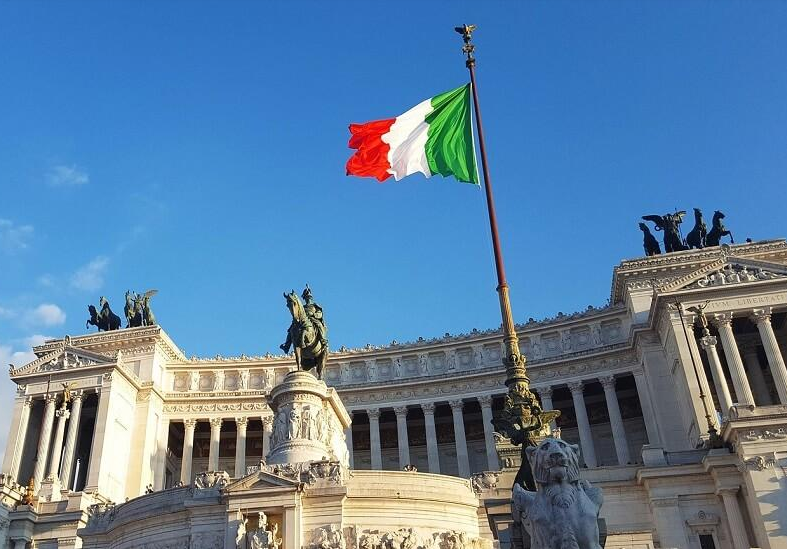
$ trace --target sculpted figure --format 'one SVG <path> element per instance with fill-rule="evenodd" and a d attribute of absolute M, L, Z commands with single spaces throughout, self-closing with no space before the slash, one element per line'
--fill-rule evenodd
<path fill-rule="evenodd" d="M 285 410 L 281 410 L 276 417 L 276 421 L 274 427 L 272 435 L 273 440 L 273 444 L 276 445 L 286 439 L 288 430 L 287 423 L 288 423 L 287 414 Z"/>
<path fill-rule="evenodd" d="M 307 371 L 315 369 L 317 378 L 322 380 L 322 374 L 328 355 L 327 327 L 324 320 L 322 307 L 315 303 L 308 285 L 302 295 L 306 301 L 306 305 L 302 304 L 297 294 L 293 291 L 283 294 L 292 317 L 286 340 L 280 347 L 285 353 L 289 353 L 290 347 L 294 349 L 296 365 L 300 369 Z"/>
<path fill-rule="evenodd" d="M 288 439 L 291 440 L 295 439 L 300 438 L 301 434 L 301 427 L 300 414 L 297 409 L 293 408 L 289 413 L 289 422 Z"/>
<path fill-rule="evenodd" d="M 224 380 L 225 376 L 223 370 L 219 370 L 214 372 L 213 387 L 213 391 L 222 391 L 224 387 Z"/>
<path fill-rule="evenodd" d="M 308 408 L 304 408 L 302 413 L 301 438 L 311 439 L 312 432 L 313 420 L 310 409 Z"/>
<path fill-rule="evenodd" d="M 238 390 L 244 390 L 248 389 L 249 375 L 249 370 L 240 370 L 238 376 Z"/>
<path fill-rule="evenodd" d="M 560 439 L 546 438 L 538 446 L 525 448 L 537 487 L 536 492 L 524 490 L 518 483 L 513 486 L 512 511 L 514 519 L 531 535 L 531 549 L 602 549 L 599 540 L 598 517 L 603 500 L 601 489 L 592 487 L 589 482 L 580 479 L 578 445 L 571 445 Z"/>
<path fill-rule="evenodd" d="M 681 224 L 686 213 L 685 211 L 676 211 L 674 214 L 668 213 L 662 216 L 656 215 L 650 215 L 642 216 L 643 220 L 654 222 L 656 231 L 664 231 L 664 244 L 665 252 L 668 253 L 688 249 L 681 240 L 679 225 Z"/>
<path fill-rule="evenodd" d="M 686 238 L 686 245 L 691 249 L 701 249 L 705 247 L 707 234 L 707 227 L 704 221 L 701 210 L 695 207 L 694 209 L 695 224 L 693 228 L 688 234 Z"/>
<path fill-rule="evenodd" d="M 425 353 L 421 353 L 423 354 L 419 354 L 419 365 L 420 369 L 423 374 L 427 374 L 429 369 L 428 366 L 428 355 Z"/>
<path fill-rule="evenodd" d="M 100 305 L 101 309 L 99 313 L 93 305 L 88 306 L 90 317 L 86 322 L 86 329 L 89 325 L 93 325 L 97 327 L 98 331 L 108 331 L 120 329 L 121 324 L 121 320 L 119 316 L 113 313 L 108 302 L 105 297 L 101 296 L 100 299 Z"/>
<path fill-rule="evenodd" d="M 192 371 L 189 375 L 189 391 L 199 391 L 200 387 L 199 388 L 200 374 L 196 371 Z"/>
<path fill-rule="evenodd" d="M 646 256 L 652 256 L 661 254 L 661 249 L 659 244 L 656 238 L 651 233 L 649 228 L 645 224 L 640 222 L 639 225 L 640 230 L 643 232 L 643 245 Z"/>
<path fill-rule="evenodd" d="M 706 244 L 708 247 L 715 246 L 719 246 L 721 242 L 721 238 L 724 236 L 730 236 L 731 243 L 735 243 L 730 231 L 726 229 L 722 220 L 724 219 L 725 215 L 720 211 L 715 211 L 712 220 L 712 229 L 707 235 L 706 240 Z"/>

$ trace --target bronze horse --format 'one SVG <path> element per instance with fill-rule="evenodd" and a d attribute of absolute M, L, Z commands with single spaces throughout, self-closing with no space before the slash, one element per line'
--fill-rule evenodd
<path fill-rule="evenodd" d="M 298 295 L 293 291 L 283 294 L 287 302 L 287 307 L 292 315 L 292 321 L 287 333 L 287 340 L 279 347 L 287 354 L 292 345 L 294 349 L 296 364 L 299 370 L 309 371 L 316 368 L 316 378 L 322 380 L 322 373 L 328 357 L 328 346 L 321 343 L 317 330 L 312 321 L 306 313 Z"/>
<path fill-rule="evenodd" d="M 734 240 L 730 231 L 725 228 L 722 219 L 726 216 L 720 211 L 715 211 L 712 220 L 712 228 L 706 238 L 706 245 L 710 247 L 720 245 L 721 238 L 724 236 L 730 236 L 731 243 L 734 244 Z"/>
<path fill-rule="evenodd" d="M 691 249 L 701 249 L 706 246 L 707 228 L 703 218 L 701 210 L 698 208 L 694 208 L 695 225 L 691 231 L 686 235 L 686 245 Z"/>
<path fill-rule="evenodd" d="M 96 325 L 99 331 L 107 331 L 120 329 L 121 321 L 119 316 L 113 313 L 106 298 L 102 296 L 100 299 L 101 312 L 99 313 L 93 305 L 88 306 L 90 317 L 86 322 L 86 328 L 90 325 Z"/>

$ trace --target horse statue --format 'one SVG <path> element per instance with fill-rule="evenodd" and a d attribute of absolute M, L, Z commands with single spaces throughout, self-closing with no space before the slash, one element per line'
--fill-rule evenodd
<path fill-rule="evenodd" d="M 673 214 L 667 213 L 662 216 L 656 215 L 650 215 L 642 216 L 642 220 L 654 222 L 656 231 L 664 231 L 664 248 L 666 253 L 685 250 L 687 249 L 682 240 L 680 233 L 679 225 L 681 224 L 686 213 L 685 211 L 677 211 Z"/>
<path fill-rule="evenodd" d="M 132 327 L 151 326 L 156 324 L 156 320 L 154 315 L 150 306 L 150 298 L 157 294 L 158 290 L 149 290 L 143 294 L 139 294 L 128 290 L 125 295 L 126 301 L 124 311 L 127 323 L 126 327 Z"/>
<path fill-rule="evenodd" d="M 100 303 L 101 311 L 97 312 L 96 308 L 92 305 L 87 306 L 91 317 L 86 322 L 86 329 L 89 325 L 93 325 L 97 327 L 99 331 L 108 331 L 120 329 L 121 324 L 121 320 L 119 316 L 113 313 L 108 302 L 104 296 L 100 296 Z"/>
<path fill-rule="evenodd" d="M 287 339 L 280 347 L 285 353 L 289 353 L 290 346 L 294 348 L 295 358 L 298 369 L 308 371 L 316 368 L 316 378 L 322 380 L 322 372 L 327 361 L 329 351 L 327 343 L 320 340 L 320 332 L 315 325 L 316 321 L 307 314 L 299 297 L 294 291 L 283 294 L 292 317 L 292 321 L 287 332 Z"/>
<path fill-rule="evenodd" d="M 134 292 L 128 290 L 125 294 L 125 300 L 124 313 L 126 320 L 126 328 L 138 326 L 141 326 L 142 320 L 136 309 L 136 302 L 139 296 Z"/>
<path fill-rule="evenodd" d="M 720 211 L 715 211 L 712 220 L 712 228 L 706 238 L 706 244 L 708 247 L 720 245 L 721 237 L 730 235 L 730 242 L 734 244 L 734 240 L 731 231 L 727 230 L 723 223 L 722 219 L 726 216 Z"/>
<path fill-rule="evenodd" d="M 707 227 L 704 221 L 701 210 L 698 208 L 694 208 L 695 225 L 691 231 L 687 234 L 686 241 L 686 245 L 691 249 L 703 249 L 706 245 L 707 231 Z"/>
<path fill-rule="evenodd" d="M 640 222 L 639 227 L 643 233 L 644 240 L 643 244 L 646 256 L 652 256 L 661 254 L 661 250 L 658 242 L 652 234 L 646 224 Z"/>

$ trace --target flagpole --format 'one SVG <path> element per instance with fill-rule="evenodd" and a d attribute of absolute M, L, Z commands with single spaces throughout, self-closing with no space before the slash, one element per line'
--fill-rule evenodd
<path fill-rule="evenodd" d="M 476 83 L 474 50 L 475 46 L 471 43 L 472 33 L 476 28 L 474 24 L 454 28 L 462 36 L 464 43 L 462 50 L 466 55 L 466 66 L 469 71 L 482 166 L 485 193 L 498 283 L 497 288 L 501 313 L 503 337 L 506 353 L 504 364 L 506 368 L 506 385 L 508 390 L 503 411 L 500 417 L 494 419 L 495 429 L 508 437 L 516 444 L 522 444 L 524 449 L 531 441 L 532 434 L 536 434 L 542 427 L 541 414 L 542 410 L 529 388 L 529 379 L 526 373 L 526 357 L 520 353 L 518 338 L 515 328 L 498 229 L 491 179 L 489 172 L 483 128 Z M 523 451 L 522 467 L 516 481 L 530 486 L 525 486 L 530 489 L 536 489 L 532 482 L 532 475 Z"/>

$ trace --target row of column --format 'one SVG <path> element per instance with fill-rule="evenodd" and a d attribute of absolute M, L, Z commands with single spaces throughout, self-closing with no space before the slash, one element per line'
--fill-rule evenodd
<path fill-rule="evenodd" d="M 722 416 L 726 417 L 731 407 L 736 403 L 742 405 L 756 405 L 752 387 L 759 396 L 759 400 L 764 404 L 771 404 L 770 396 L 757 355 L 756 348 L 745 348 L 742 356 L 734 334 L 732 325 L 733 313 L 713 315 L 712 322 L 717 329 L 730 374 L 737 402 L 733 401 L 722 366 L 717 348 L 718 339 L 707 332 L 700 340 L 700 344 L 707 356 L 715 389 L 722 411 Z M 781 404 L 787 405 L 787 369 L 771 323 L 771 308 L 752 310 L 748 316 L 757 327 Z"/>
<path fill-rule="evenodd" d="M 617 459 L 620 465 L 627 465 L 630 461 L 630 457 L 627 438 L 615 387 L 616 378 L 612 375 L 598 377 L 604 391 Z M 569 382 L 567 385 L 571 393 L 572 397 L 580 440 L 581 453 L 587 467 L 597 467 L 597 461 L 592 434 L 584 398 L 584 387 L 588 380 Z M 541 400 L 543 409 L 548 410 L 553 409 L 552 394 L 552 387 L 545 387 L 541 388 L 535 388 Z M 551 425 L 553 431 L 556 426 L 553 421 Z"/>
<path fill-rule="evenodd" d="M 181 471 L 180 480 L 182 484 L 187 485 L 191 484 L 193 480 L 192 464 L 193 458 L 194 434 L 198 420 L 194 419 L 183 419 L 184 429 L 184 437 L 181 464 Z M 246 448 L 248 417 L 233 418 L 236 426 L 235 478 L 240 478 L 246 474 Z M 208 464 L 208 471 L 217 471 L 219 467 L 219 452 L 221 433 L 221 427 L 226 418 L 209 418 L 210 428 L 210 440 Z M 261 417 L 263 425 L 263 458 L 267 455 L 270 449 L 270 438 L 272 430 L 272 416 Z"/>
<path fill-rule="evenodd" d="M 463 414 L 464 401 L 460 400 L 453 400 L 449 402 L 452 413 L 459 477 L 470 477 L 470 468 Z M 428 467 L 430 473 L 440 473 L 439 455 L 435 422 L 435 402 L 419 404 L 424 416 Z M 488 469 L 496 471 L 499 467 L 492 424 L 492 394 L 477 397 L 482 413 Z M 397 424 L 397 433 L 399 456 L 399 467 L 403 468 L 411 464 L 407 420 L 408 406 L 399 406 L 394 408 Z M 380 408 L 371 408 L 366 410 L 370 426 L 370 439 L 371 469 L 376 470 L 382 469 L 382 459 L 379 422 Z M 348 448 L 352 448 L 351 431 L 347 440 Z"/>
<path fill-rule="evenodd" d="M 67 410 L 69 403 L 64 400 L 58 410 L 56 406 L 57 394 L 46 395 L 37 450 L 37 455 L 33 475 L 36 488 L 40 487 L 42 481 L 46 478 L 58 479 L 63 487 L 68 487 L 75 462 L 75 452 L 84 395 L 82 391 L 71 392 L 71 411 Z M 19 479 L 25 442 L 28 430 L 31 410 L 34 400 L 29 396 L 23 403 L 9 474 L 23 484 L 25 479 Z M 53 441 L 52 433 L 53 427 L 55 432 Z M 68 422 L 68 430 L 66 434 L 66 423 Z"/>

